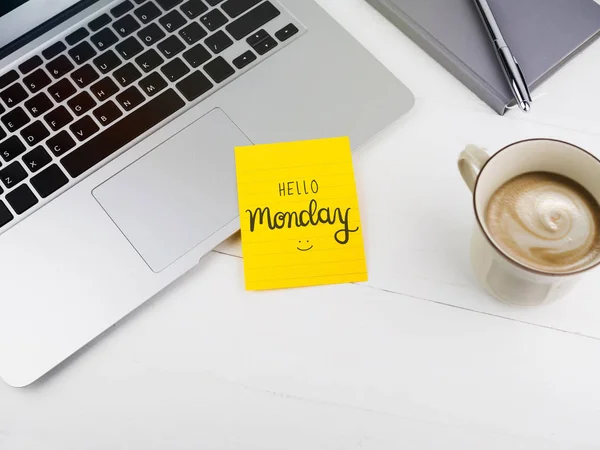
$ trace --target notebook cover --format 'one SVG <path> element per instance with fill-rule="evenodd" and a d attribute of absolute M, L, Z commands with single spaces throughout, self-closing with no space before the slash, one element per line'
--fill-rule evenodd
<path fill-rule="evenodd" d="M 498 113 L 504 114 L 507 106 L 513 101 L 513 96 L 501 69 L 492 45 L 472 0 L 366 0 L 371 4 Z M 488 0 L 506 41 L 520 64 L 532 91 L 595 38 L 600 33 L 600 6 L 592 0 Z"/>

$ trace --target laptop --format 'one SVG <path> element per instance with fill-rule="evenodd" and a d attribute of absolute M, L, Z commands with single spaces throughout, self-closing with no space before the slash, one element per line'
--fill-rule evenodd
<path fill-rule="evenodd" d="M 193 267 L 208 252 L 239 229 L 234 156 L 235 146 L 349 135 L 355 150 L 412 108 L 411 92 L 312 0 L 3 0 L 0 4 L 0 316 L 0 377 L 11 386 L 22 387 L 34 382 Z"/>

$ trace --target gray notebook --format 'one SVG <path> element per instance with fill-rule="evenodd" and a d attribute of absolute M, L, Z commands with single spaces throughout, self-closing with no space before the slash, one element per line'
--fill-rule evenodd
<path fill-rule="evenodd" d="M 366 0 L 419 45 L 499 114 L 504 114 L 507 106 L 513 104 L 513 96 L 501 69 L 489 38 L 474 4 L 473 0 Z M 488 0 L 498 23 L 510 48 L 519 62 L 532 91 L 595 38 L 600 33 L 600 6 L 592 0 Z"/>

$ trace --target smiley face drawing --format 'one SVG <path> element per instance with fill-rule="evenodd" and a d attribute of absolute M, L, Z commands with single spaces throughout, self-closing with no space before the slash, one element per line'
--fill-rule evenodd
<path fill-rule="evenodd" d="M 313 249 L 313 245 L 310 245 L 309 247 L 310 241 L 308 240 L 306 240 L 306 245 L 303 245 L 302 241 L 298 241 L 300 245 L 296 248 L 300 251 L 303 252 L 311 251 L 309 250 Z"/>

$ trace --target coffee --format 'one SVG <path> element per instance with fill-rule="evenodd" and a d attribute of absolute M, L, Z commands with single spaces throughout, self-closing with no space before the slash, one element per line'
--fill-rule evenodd
<path fill-rule="evenodd" d="M 557 174 L 545 172 L 531 172 L 519 176 L 510 180 L 498 189 L 491 198 L 487 207 L 485 221 L 491 236 L 498 246 L 509 256 L 524 265 L 538 271 L 560 274 L 575 272 L 588 266 L 600 257 L 600 204 L 583 186 L 568 178 Z"/>

